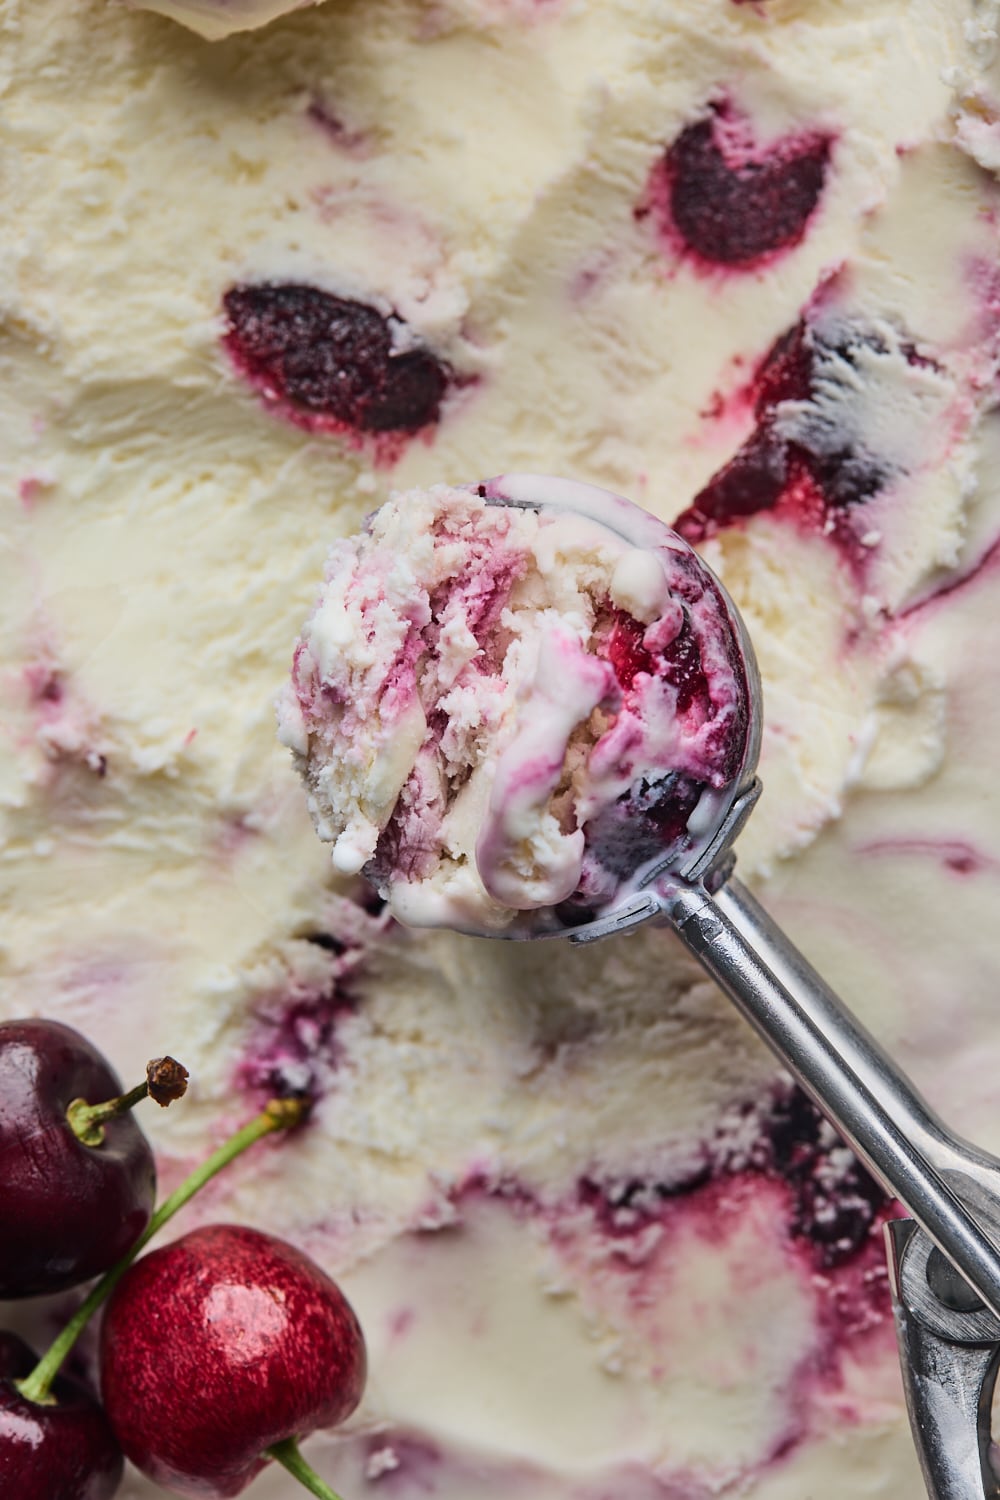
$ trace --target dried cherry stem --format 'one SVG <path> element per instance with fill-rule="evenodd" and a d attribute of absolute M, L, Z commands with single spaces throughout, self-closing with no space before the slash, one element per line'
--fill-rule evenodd
<path fill-rule="evenodd" d="M 265 1456 L 272 1458 L 279 1463 L 310 1492 L 321 1500 L 340 1500 L 339 1496 L 320 1478 L 304 1458 L 299 1448 L 297 1439 L 293 1437 L 276 1443 L 265 1451 Z"/>
<path fill-rule="evenodd" d="M 215 1175 L 255 1142 L 277 1131 L 290 1129 L 301 1122 L 308 1109 L 307 1102 L 297 1099 L 273 1099 L 258 1115 L 226 1141 L 203 1163 L 193 1171 L 153 1214 L 146 1228 L 126 1255 L 101 1278 L 30 1374 L 15 1384 L 26 1400 L 41 1404 L 50 1403 L 50 1386 L 80 1334 L 93 1315 L 107 1299 L 126 1271 L 153 1236 Z"/>
<path fill-rule="evenodd" d="M 152 1098 L 163 1107 L 182 1097 L 187 1088 L 188 1070 L 170 1056 L 150 1060 L 144 1082 L 119 1097 L 93 1105 L 83 1098 L 74 1099 L 67 1107 L 66 1117 L 71 1129 L 82 1144 L 96 1148 L 103 1144 L 105 1137 L 105 1123 L 127 1112 L 147 1096 Z"/>

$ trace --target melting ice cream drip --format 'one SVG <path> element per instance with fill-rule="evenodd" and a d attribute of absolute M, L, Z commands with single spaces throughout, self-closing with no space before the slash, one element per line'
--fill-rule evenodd
<path fill-rule="evenodd" d="M 644 868 L 693 859 L 752 769 L 756 753 L 752 662 L 721 586 L 679 537 L 628 502 L 587 486 L 515 475 L 477 488 L 438 488 L 398 495 L 373 517 L 364 535 L 336 545 L 330 555 L 325 589 L 297 647 L 292 683 L 280 707 L 281 735 L 297 754 L 319 833 L 334 844 L 334 862 L 344 871 L 363 869 L 404 922 L 489 932 L 555 930 L 589 918 L 638 883 Z"/>

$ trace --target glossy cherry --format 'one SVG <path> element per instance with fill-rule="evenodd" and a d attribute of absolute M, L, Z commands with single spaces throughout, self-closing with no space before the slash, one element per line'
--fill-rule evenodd
<path fill-rule="evenodd" d="M 65 1289 L 102 1273 L 130 1249 L 149 1220 L 156 1192 L 153 1153 L 141 1130 L 128 1112 L 106 1122 L 99 1146 L 84 1145 L 67 1120 L 67 1108 L 79 1097 L 96 1104 L 122 1094 L 120 1080 L 98 1050 L 74 1029 L 51 1020 L 27 1019 L 0 1023 L 0 1298 L 15 1298 Z"/>
<path fill-rule="evenodd" d="M 62 1375 L 52 1385 L 50 1404 L 37 1404 L 22 1397 L 14 1382 L 27 1376 L 37 1362 L 31 1348 L 13 1333 L 0 1331 L 0 1495 L 18 1500 L 111 1500 L 122 1478 L 123 1457 L 99 1401 L 82 1382 Z"/>
<path fill-rule="evenodd" d="M 107 1306 L 101 1337 L 101 1386 L 107 1414 L 126 1456 L 151 1478 L 182 1493 L 221 1497 L 236 1496 L 264 1466 L 276 1446 L 345 1420 L 360 1400 L 366 1376 L 365 1346 L 358 1320 L 337 1285 L 307 1256 L 280 1239 L 246 1227 L 212 1224 L 138 1260 L 125 1275 Z"/>

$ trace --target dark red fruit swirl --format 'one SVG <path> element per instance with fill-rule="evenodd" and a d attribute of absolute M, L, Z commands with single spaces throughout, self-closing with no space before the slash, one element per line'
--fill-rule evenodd
<path fill-rule="evenodd" d="M 824 366 L 829 404 L 832 372 L 840 365 L 846 374 L 855 368 L 861 347 L 873 341 L 867 330 L 840 325 L 834 344 L 804 318 L 782 335 L 764 357 L 754 379 L 754 430 L 727 464 L 715 474 L 673 525 L 693 545 L 760 512 L 777 511 L 812 529 L 827 530 L 832 522 L 832 537 L 856 554 L 858 545 L 845 515 L 877 494 L 890 477 L 889 467 L 860 447 L 845 425 L 842 442 L 828 437 L 822 450 L 808 441 L 808 425 L 800 421 L 801 437 L 792 439 L 780 420 L 782 409 L 794 402 L 803 413 L 816 403 L 818 366 Z"/>
<path fill-rule="evenodd" d="M 337 296 L 308 284 L 262 283 L 234 286 L 222 298 L 228 327 L 223 341 L 235 364 L 268 399 L 280 401 L 307 418 L 330 420 L 361 433 L 411 433 L 437 421 L 450 376 L 449 367 L 412 339 L 399 340 L 403 320 L 386 316 L 368 304 Z"/>
<path fill-rule="evenodd" d="M 706 261 L 730 267 L 743 267 L 800 242 L 823 191 L 831 152 L 831 137 L 819 132 L 781 139 L 764 150 L 756 147 L 730 103 L 716 103 L 705 117 L 686 127 L 667 150 L 664 161 L 669 212 L 672 225 L 687 248 Z M 724 126 L 738 126 L 739 150 L 734 151 L 727 141 Z"/>
<path fill-rule="evenodd" d="M 707 787 L 721 788 L 735 779 L 746 751 L 750 722 L 749 691 L 745 665 L 735 640 L 726 632 L 728 664 L 738 688 L 736 701 L 724 712 L 715 700 L 689 607 L 684 608 L 682 625 L 670 643 L 654 653 L 645 645 L 646 628 L 630 614 L 607 603 L 599 633 L 603 641 L 600 653 L 612 663 L 626 709 L 640 712 L 636 679 L 640 677 L 660 678 L 674 689 L 677 718 L 688 720 L 702 731 L 705 764 L 701 776 L 665 767 L 639 774 L 627 792 L 589 819 L 585 826 L 586 848 L 579 890 L 557 910 L 560 918 L 570 926 L 584 918 L 589 911 L 613 898 L 621 880 L 630 878 L 640 866 L 655 860 L 675 859 L 692 846 L 689 821 Z M 673 585 L 675 597 L 689 606 L 699 602 L 708 590 L 720 622 L 726 619 L 726 605 L 696 559 L 676 558 Z"/>
<path fill-rule="evenodd" d="M 858 1262 L 878 1248 L 879 1227 L 893 1203 L 798 1086 L 780 1084 L 768 1108 L 758 1114 L 759 1103 L 745 1105 L 746 1132 L 707 1141 L 688 1175 L 668 1183 L 639 1177 L 610 1186 L 587 1176 L 580 1181 L 580 1200 L 593 1210 L 604 1233 L 620 1239 L 640 1232 L 661 1212 L 661 1206 L 700 1195 L 715 1184 L 737 1177 L 760 1177 L 785 1184 L 788 1190 L 788 1235 L 806 1251 L 816 1271 L 829 1272 Z M 885 1284 L 878 1278 L 876 1296 Z"/>

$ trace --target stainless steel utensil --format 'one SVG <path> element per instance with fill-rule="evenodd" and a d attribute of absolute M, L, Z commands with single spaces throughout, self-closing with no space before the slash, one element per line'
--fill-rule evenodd
<path fill-rule="evenodd" d="M 730 998 L 891 1195 L 913 1216 L 887 1225 L 891 1280 L 910 1417 L 929 1492 L 935 1500 L 982 1500 L 1000 1495 L 1000 1484 L 989 1463 L 990 1407 L 1000 1351 L 1000 1161 L 950 1132 L 921 1097 L 914 1085 L 735 877 L 733 845 L 761 793 L 756 771 L 762 712 L 759 680 L 751 643 L 734 604 L 724 595 L 751 686 L 752 718 L 742 769 L 716 823 L 685 856 L 682 868 L 656 864 L 623 881 L 621 900 L 563 934 L 576 945 L 632 931 L 648 921 L 668 925 Z M 574 511 L 607 525 L 637 547 L 649 544 L 644 513 L 601 490 L 563 480 L 515 474 L 479 486 L 488 503 L 540 510 Z M 553 932 L 520 928 L 517 937 L 551 937 Z"/>

